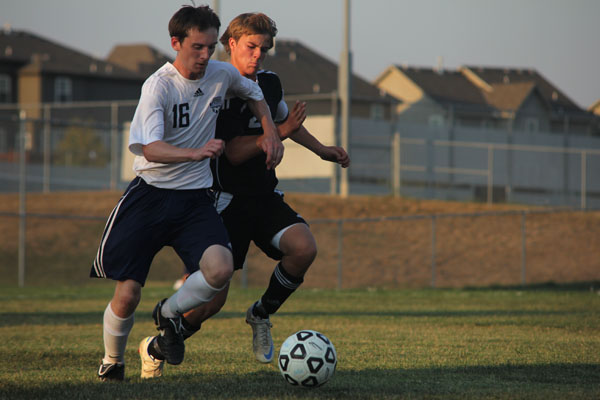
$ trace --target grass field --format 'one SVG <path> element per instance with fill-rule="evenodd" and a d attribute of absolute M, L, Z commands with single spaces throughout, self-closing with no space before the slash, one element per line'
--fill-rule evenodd
<path fill-rule="evenodd" d="M 102 315 L 113 288 L 111 282 L 96 282 L 82 287 L 48 288 L 3 288 L 0 295 L 0 399 L 7 399 L 267 399 L 350 399 L 361 398 L 384 399 L 396 398 L 459 399 L 502 398 L 519 399 L 600 399 L 600 296 L 598 291 L 585 286 L 457 290 L 299 290 L 272 319 L 276 348 L 290 334 L 300 329 L 316 329 L 330 337 L 337 349 L 339 362 L 336 374 L 326 386 L 311 390 L 291 387 L 282 378 L 276 365 L 262 365 L 255 361 L 251 352 L 251 330 L 244 322 L 244 313 L 249 304 L 261 294 L 256 290 L 232 289 L 229 300 L 220 314 L 206 323 L 200 333 L 186 342 L 187 349 L 185 362 L 178 366 L 166 365 L 164 377 L 157 381 L 141 381 L 136 346 L 143 337 L 155 332 L 150 314 L 155 302 L 171 293 L 170 284 L 150 283 L 144 290 L 127 349 L 126 383 L 100 383 L 95 376 L 102 353 Z"/>

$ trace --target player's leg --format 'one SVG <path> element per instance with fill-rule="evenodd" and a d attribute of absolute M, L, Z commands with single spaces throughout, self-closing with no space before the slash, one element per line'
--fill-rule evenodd
<path fill-rule="evenodd" d="M 117 281 L 114 294 L 105 310 L 103 320 L 103 334 L 105 353 L 97 374 L 101 380 L 124 380 L 124 355 L 128 336 L 134 322 L 134 312 L 140 300 L 142 286 L 146 279 L 151 261 L 163 245 L 155 240 L 146 224 L 153 222 L 147 216 L 137 210 L 147 210 L 146 202 L 152 199 L 152 189 L 139 178 L 135 178 L 132 182 L 109 217 L 102 238 L 97 255 L 90 273 L 90 277 L 109 278 Z"/>
<path fill-rule="evenodd" d="M 181 320 L 181 328 L 184 341 L 200 330 L 202 323 L 220 311 L 226 300 L 229 286 L 227 283 L 226 288 L 216 294 L 212 300 L 193 309 L 184 314 Z M 162 376 L 164 367 L 164 362 L 165 358 L 155 340 L 156 336 L 150 336 L 143 339 L 140 343 L 138 349 L 142 364 L 141 375 L 142 378 L 157 378 Z"/>
<path fill-rule="evenodd" d="M 103 380 L 124 380 L 124 357 L 128 336 L 134 324 L 134 313 L 135 309 L 139 303 L 141 295 L 141 285 L 137 282 L 133 280 L 117 281 L 117 283 L 113 297 L 105 309 L 103 320 L 103 339 L 105 352 L 98 373 L 99 378 Z"/>
<path fill-rule="evenodd" d="M 274 314 L 294 291 L 302 284 L 304 275 L 316 256 L 316 246 L 315 241 L 304 220 L 283 201 L 283 196 L 276 192 L 264 200 L 258 213 L 262 214 L 263 218 L 259 235 L 254 239 L 259 248 L 270 257 L 280 261 L 276 266 L 270 278 L 269 285 L 261 298 L 248 308 L 246 315 L 246 322 L 253 328 L 253 350 L 258 361 L 265 363 L 272 361 L 274 350 L 270 329 L 272 325 L 270 321 L 270 315 Z"/>
<path fill-rule="evenodd" d="M 302 283 L 305 274 L 316 257 L 317 249 L 314 238 L 307 225 L 303 223 L 297 223 L 285 229 L 284 229 L 280 236 L 276 235 L 271 244 L 283 253 L 281 260 L 276 266 L 270 279 L 269 286 L 261 298 L 258 309 L 267 316 L 275 313 L 287 299 Z"/>
<path fill-rule="evenodd" d="M 185 350 L 183 333 L 184 329 L 183 314 L 203 304 L 208 303 L 221 291 L 226 288 L 233 272 L 233 260 L 229 244 L 229 238 L 220 218 L 216 212 L 208 195 L 203 190 L 202 193 L 193 194 L 194 198 L 182 203 L 190 205 L 189 209 L 181 208 L 182 228 L 177 237 L 173 239 L 172 246 L 183 261 L 190 275 L 181 287 L 170 297 L 158 303 L 153 313 L 156 324 L 161 334 L 154 341 L 153 346 L 157 354 L 162 354 L 169 364 L 178 364 L 182 362 Z"/>

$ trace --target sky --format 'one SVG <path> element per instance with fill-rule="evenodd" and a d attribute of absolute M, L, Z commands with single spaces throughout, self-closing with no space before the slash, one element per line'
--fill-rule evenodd
<path fill-rule="evenodd" d="M 350 0 L 350 46 L 353 62 L 353 72 L 371 82 L 392 64 L 433 68 L 441 62 L 446 69 L 455 69 L 462 65 L 535 69 L 581 107 L 586 109 L 600 97 L 600 0 Z M 0 25 L 10 25 L 13 30 L 26 30 L 98 58 L 105 58 L 116 44 L 148 43 L 173 58 L 167 27 L 169 19 L 182 4 L 192 4 L 192 0 L 0 0 Z M 337 63 L 343 50 L 345 0 L 194 0 L 196 5 L 207 4 L 219 9 L 223 30 L 232 18 L 243 12 L 262 11 L 276 21 L 280 38 L 297 40 L 322 55 Z"/>

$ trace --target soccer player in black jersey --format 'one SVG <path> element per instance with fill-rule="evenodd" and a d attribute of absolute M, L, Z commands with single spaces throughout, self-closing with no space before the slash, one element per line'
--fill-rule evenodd
<path fill-rule="evenodd" d="M 318 253 L 313 235 L 303 218 L 284 202 L 282 193 L 276 190 L 277 180 L 274 168 L 269 168 L 266 162 L 266 155 L 261 148 L 262 128 L 247 106 L 246 102 L 239 98 L 227 99 L 218 117 L 216 137 L 225 141 L 225 153 L 211 163 L 217 200 L 216 205 L 227 229 L 232 245 L 235 269 L 242 268 L 251 240 L 267 255 L 278 261 L 270 279 L 269 285 L 262 297 L 249 307 L 246 314 L 246 321 L 253 328 L 253 350 L 258 361 L 268 363 L 274 359 L 274 348 L 270 330 L 270 315 L 275 313 L 286 300 L 301 284 L 304 276 Z M 347 168 L 351 160 L 342 147 L 322 145 L 302 124 L 305 118 L 305 103 L 296 103 L 290 112 L 284 100 L 281 83 L 276 73 L 260 70 L 261 63 L 272 46 L 277 31 L 274 21 L 262 13 L 246 13 L 238 16 L 231 22 L 220 40 L 231 57 L 231 62 L 242 75 L 259 83 L 278 129 L 281 140 L 288 138 L 302 145 L 325 160 L 337 163 Z M 184 338 L 188 337 L 201 328 L 201 323 L 219 311 L 225 302 L 227 293 L 225 288 L 211 301 L 185 314 L 182 320 Z M 161 354 L 152 346 L 148 346 L 152 338 L 143 339 L 139 350 L 142 361 L 142 378 L 161 377 L 164 364 Z"/>

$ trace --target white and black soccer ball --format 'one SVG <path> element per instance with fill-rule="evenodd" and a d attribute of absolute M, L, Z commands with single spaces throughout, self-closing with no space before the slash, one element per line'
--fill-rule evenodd
<path fill-rule="evenodd" d="M 312 387 L 317 387 L 326 383 L 333 375 L 335 371 L 337 363 L 337 356 L 335 348 L 332 342 L 324 334 L 311 330 L 301 330 L 288 337 L 282 344 L 279 352 L 278 363 L 281 373 L 287 382 L 293 386 Z"/>

